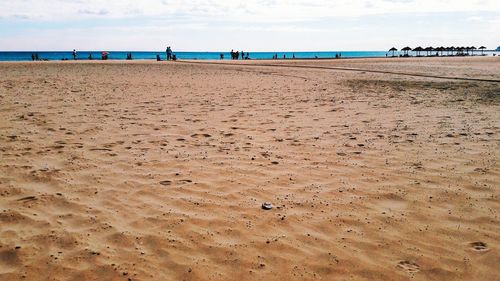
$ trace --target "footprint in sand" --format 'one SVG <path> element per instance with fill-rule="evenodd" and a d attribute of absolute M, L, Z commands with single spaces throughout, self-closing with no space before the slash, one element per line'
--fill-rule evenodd
<path fill-rule="evenodd" d="M 408 273 L 412 273 L 412 274 L 416 273 L 420 271 L 420 267 L 419 265 L 415 263 L 410 261 L 404 260 L 405 261 L 400 261 L 397 265 L 398 268 Z"/>
<path fill-rule="evenodd" d="M 183 180 L 179 180 L 175 183 L 180 184 L 187 184 L 192 183 L 192 180 L 188 179 L 181 179 Z M 165 180 L 158 182 L 162 185 L 167 186 L 172 185 L 173 182 L 170 180 Z"/>
<path fill-rule="evenodd" d="M 179 180 L 178 183 L 181 184 L 185 184 L 192 183 L 192 180 L 188 179 L 182 179 L 184 180 Z"/>
<path fill-rule="evenodd" d="M 27 202 L 32 201 L 36 201 L 37 199 L 37 197 L 35 196 L 28 196 L 24 197 L 16 200 L 19 201 Z"/>
<path fill-rule="evenodd" d="M 469 243 L 469 245 L 474 251 L 481 252 L 485 252 L 489 250 L 489 249 L 486 243 L 479 241 L 475 241 L 477 242 L 473 242 Z"/>
<path fill-rule="evenodd" d="M 201 134 L 195 134 L 191 135 L 191 137 L 196 138 L 200 136 L 202 136 L 206 138 L 212 137 L 210 136 L 212 135 L 205 133 Z"/>

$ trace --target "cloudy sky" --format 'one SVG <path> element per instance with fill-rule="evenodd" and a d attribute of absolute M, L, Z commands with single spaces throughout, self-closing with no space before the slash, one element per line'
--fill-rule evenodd
<path fill-rule="evenodd" d="M 250 51 L 353 50 L 386 50 L 393 46 L 400 48 L 404 46 L 472 45 L 493 48 L 500 46 L 500 0 L 253 0 L 240 1 L 214 0 L 72 0 L 0 0 L 0 50 L 116 50 L 163 50 L 166 45 L 171 45 L 175 51 L 219 51 L 231 49 L 242 49 Z"/>

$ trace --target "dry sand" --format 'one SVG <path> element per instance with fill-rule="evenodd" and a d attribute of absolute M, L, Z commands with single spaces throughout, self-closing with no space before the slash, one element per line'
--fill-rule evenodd
<path fill-rule="evenodd" d="M 254 65 L 210 65 L 197 62 L 53 62 L 0 64 L 0 280 L 500 280 L 500 202 L 499 198 L 500 170 L 500 83 L 438 79 L 359 71 L 255 66 L 260 63 L 356 68 L 433 75 L 500 80 L 500 58 L 409 59 L 385 59 L 247 62 Z M 263 202 L 270 201 L 275 207 L 268 211 L 260 209 Z"/>

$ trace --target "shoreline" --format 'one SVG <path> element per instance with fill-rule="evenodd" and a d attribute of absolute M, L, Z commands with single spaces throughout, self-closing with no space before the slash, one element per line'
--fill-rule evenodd
<path fill-rule="evenodd" d="M 374 56 L 370 57 L 353 57 L 331 58 L 302 58 L 272 59 L 258 58 L 260 59 L 238 60 L 234 60 L 226 59 L 222 60 L 216 59 L 178 59 L 175 61 L 171 60 L 171 61 L 164 60 L 158 61 L 154 59 L 135 59 L 131 60 L 121 59 L 112 59 L 104 60 L 96 59 L 90 60 L 86 59 L 78 60 L 43 60 L 33 61 L 29 60 L 7 61 L 0 61 L 0 64 L 5 63 L 107 63 L 105 62 L 114 63 L 132 63 L 136 62 L 143 63 L 163 63 L 167 62 L 171 63 L 180 62 L 219 62 L 222 64 L 226 64 L 231 63 L 244 65 L 245 63 L 249 64 L 252 62 L 283 62 L 306 61 L 314 62 L 315 61 L 338 61 L 361 60 L 385 60 L 400 61 L 420 59 L 434 60 L 445 59 L 500 59 L 500 56 L 491 56 L 487 55 L 483 56 L 478 56 L 429 56 L 389 57 L 378 57 Z"/>
<path fill-rule="evenodd" d="M 311 52 L 299 53 L 286 52 L 278 53 L 278 59 L 272 59 L 271 56 L 274 53 L 251 53 L 250 60 L 320 60 L 343 59 L 393 58 L 430 58 L 451 57 L 455 58 L 468 57 L 492 57 L 496 55 L 500 56 L 500 52 L 486 52 L 485 54 L 477 53 L 473 55 L 445 55 L 439 56 L 431 55 L 427 56 L 423 55 L 398 56 L 393 56 L 386 52 L 374 51 L 359 51 L 361 52 L 351 51 L 353 52 L 324 52 L 323 54 Z M 175 53 L 178 60 L 220 60 L 216 53 L 208 52 L 201 52 L 197 58 L 197 53 L 191 54 Z M 42 52 L 46 56 L 37 61 L 73 61 L 68 52 Z M 163 60 L 165 55 L 163 52 L 154 52 L 146 54 L 140 52 L 136 53 L 132 52 L 133 60 L 139 60 L 156 61 L 156 55 L 160 55 Z M 10 60 L 5 55 L 2 59 L 2 52 L 0 52 L 0 62 L 17 61 L 24 61 L 28 62 L 33 60 L 27 57 L 19 56 L 15 59 Z M 109 60 L 126 60 L 126 52 L 116 52 L 115 54 L 111 53 Z M 85 51 L 81 51 L 81 61 L 88 61 L 87 54 Z M 102 60 L 97 52 L 93 52 L 94 60 L 98 61 Z M 226 58 L 221 61 L 236 61 L 230 59 L 228 55 L 224 53 Z M 297 58 L 292 58 L 292 54 L 297 54 Z M 23 54 L 27 55 L 31 52 L 22 52 Z M 341 57 L 335 57 L 336 54 L 341 54 Z M 204 57 L 203 54 L 209 54 L 209 56 Z M 283 59 L 284 53 L 288 57 Z M 330 56 L 321 56 L 326 53 Z M 19 52 L 7 52 L 14 54 Z M 237 61 L 243 61 L 245 60 L 239 59 Z M 55 55 L 60 56 L 54 58 Z M 358 55 L 352 55 L 353 53 Z M 362 55 L 364 53 L 367 55 Z"/>

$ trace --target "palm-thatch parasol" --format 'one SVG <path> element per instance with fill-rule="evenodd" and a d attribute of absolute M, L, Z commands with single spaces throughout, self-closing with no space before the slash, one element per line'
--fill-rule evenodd
<path fill-rule="evenodd" d="M 470 49 L 472 53 L 472 56 L 474 56 L 474 50 L 478 50 L 477 49 L 475 46 L 471 46 Z"/>
<path fill-rule="evenodd" d="M 414 48 L 413 51 L 416 52 L 417 56 L 420 56 L 420 52 L 424 50 L 422 47 L 418 46 L 419 47 Z"/>
<path fill-rule="evenodd" d="M 428 57 L 430 54 L 430 53 L 435 49 L 431 46 L 427 47 L 423 50 L 426 51 Z"/>
<path fill-rule="evenodd" d="M 405 56 L 408 56 L 408 52 L 412 50 L 412 48 L 408 46 L 406 47 L 405 47 L 402 49 L 400 49 L 404 52 Z"/>
<path fill-rule="evenodd" d="M 437 50 L 441 52 L 441 57 L 443 55 L 443 51 L 445 51 L 445 47 L 443 46 L 442 46 L 438 48 L 440 50 Z"/>
<path fill-rule="evenodd" d="M 389 52 L 392 52 L 392 56 L 394 57 L 394 52 L 398 50 L 397 48 L 393 47 L 390 49 L 389 48 Z"/>
<path fill-rule="evenodd" d="M 450 47 L 451 54 L 453 57 L 454 53 L 453 52 L 457 49 L 453 46 Z"/>
<path fill-rule="evenodd" d="M 482 46 L 477 49 L 481 50 L 481 54 L 484 55 L 484 50 L 487 48 L 484 46 Z"/>
<path fill-rule="evenodd" d="M 445 51 L 447 52 L 447 56 L 451 55 L 450 54 L 451 51 L 452 53 L 452 47 L 445 47 Z"/>

